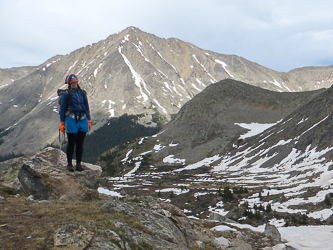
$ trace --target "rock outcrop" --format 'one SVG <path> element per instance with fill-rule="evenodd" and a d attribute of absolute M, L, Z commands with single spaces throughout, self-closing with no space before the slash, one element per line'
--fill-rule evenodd
<path fill-rule="evenodd" d="M 21 189 L 26 196 L 32 195 L 35 199 L 50 200 L 64 200 L 69 201 L 90 200 L 98 198 L 98 191 L 97 191 L 99 180 L 98 180 L 101 173 L 101 168 L 95 165 L 84 163 L 84 171 L 80 172 L 70 172 L 66 170 L 65 154 L 63 152 L 53 148 L 46 148 L 46 149 L 25 162 L 18 173 L 18 179 L 21 185 Z M 57 165 L 59 157 L 61 159 Z"/>
<path fill-rule="evenodd" d="M 190 220 L 178 207 L 149 196 L 128 196 L 120 198 L 111 198 L 104 201 L 100 208 L 101 212 L 108 213 L 115 215 L 116 219 L 107 222 L 111 229 L 99 228 L 91 221 L 88 228 L 75 224 L 64 225 L 55 232 L 54 237 L 54 243 L 55 249 L 61 249 L 66 246 L 69 249 L 150 249 L 158 250 L 171 249 L 177 250 L 198 249 L 240 249 L 244 250 L 261 249 L 267 249 L 281 242 L 275 237 L 278 233 L 277 229 L 273 226 L 268 224 L 269 229 L 266 230 L 264 234 L 247 229 L 242 229 L 235 227 L 231 229 L 219 230 L 211 230 L 209 226 L 204 226 L 202 220 Z M 213 225 L 220 224 L 216 221 L 209 221 Z"/>
<path fill-rule="evenodd" d="M 78 250 L 86 248 L 91 241 L 94 235 L 92 232 L 87 230 L 87 229 L 80 225 L 74 224 L 68 224 L 63 227 L 59 228 L 55 233 L 54 238 L 54 243 L 55 249 L 65 249 L 63 248 L 74 250 Z"/>

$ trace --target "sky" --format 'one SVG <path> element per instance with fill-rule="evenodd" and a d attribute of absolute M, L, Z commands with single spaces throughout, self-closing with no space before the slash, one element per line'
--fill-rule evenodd
<path fill-rule="evenodd" d="M 193 44 L 201 48 L 223 54 L 237 55 L 264 66 L 279 71 L 286 72 L 296 68 L 308 66 L 328 66 L 333 64 L 333 1 L 327 0 L 276 0 L 272 1 L 260 0 L 127 0 L 0 0 L 0 68 L 6 68 L 26 66 L 37 66 L 56 55 L 64 55 L 90 44 L 95 43 L 127 28 L 133 26 L 162 38 L 176 38 Z"/>

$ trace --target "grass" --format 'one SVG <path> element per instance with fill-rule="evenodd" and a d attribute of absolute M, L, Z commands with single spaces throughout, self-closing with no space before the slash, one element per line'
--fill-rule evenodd
<path fill-rule="evenodd" d="M 115 231 L 114 221 L 121 221 L 132 227 L 142 230 L 144 226 L 135 218 L 125 215 L 119 213 L 113 214 L 103 212 L 100 208 L 102 204 L 100 201 L 88 202 L 66 202 L 60 201 L 44 202 L 30 201 L 25 197 L 16 197 L 8 194 L 5 201 L 0 202 L 0 249 L 14 250 L 21 249 L 53 249 L 53 237 L 55 232 L 60 226 L 72 223 L 79 224 L 83 226 L 89 230 L 94 232 L 96 236 L 105 236 L 104 230 L 109 229 Z M 95 228 L 88 227 L 91 222 L 97 227 Z"/>
<path fill-rule="evenodd" d="M 93 221 L 95 224 L 104 221 L 108 215 L 100 212 L 98 203 L 89 202 L 74 202 L 68 203 L 64 202 L 44 203 L 38 203 L 29 201 L 26 197 L 9 197 L 6 201 L 1 203 L 0 216 L 0 244 L 3 249 L 49 249 L 53 248 L 53 234 L 62 224 L 77 223 L 87 228 L 88 222 Z"/>

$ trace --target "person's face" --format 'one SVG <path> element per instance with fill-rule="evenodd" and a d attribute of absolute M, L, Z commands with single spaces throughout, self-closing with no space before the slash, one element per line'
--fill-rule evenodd
<path fill-rule="evenodd" d="M 70 78 L 69 84 L 70 82 L 70 84 L 75 83 L 73 84 L 77 83 L 76 84 L 78 83 L 78 79 L 76 75 L 72 75 Z"/>

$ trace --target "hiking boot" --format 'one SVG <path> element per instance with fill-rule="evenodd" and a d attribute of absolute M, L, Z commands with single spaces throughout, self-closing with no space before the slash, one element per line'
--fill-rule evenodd
<path fill-rule="evenodd" d="M 71 172 L 74 172 L 74 168 L 72 164 L 71 166 L 70 163 L 67 167 L 67 170 Z"/>
<path fill-rule="evenodd" d="M 76 167 L 76 171 L 83 171 L 84 170 L 81 165 L 82 164 L 77 164 Z"/>

